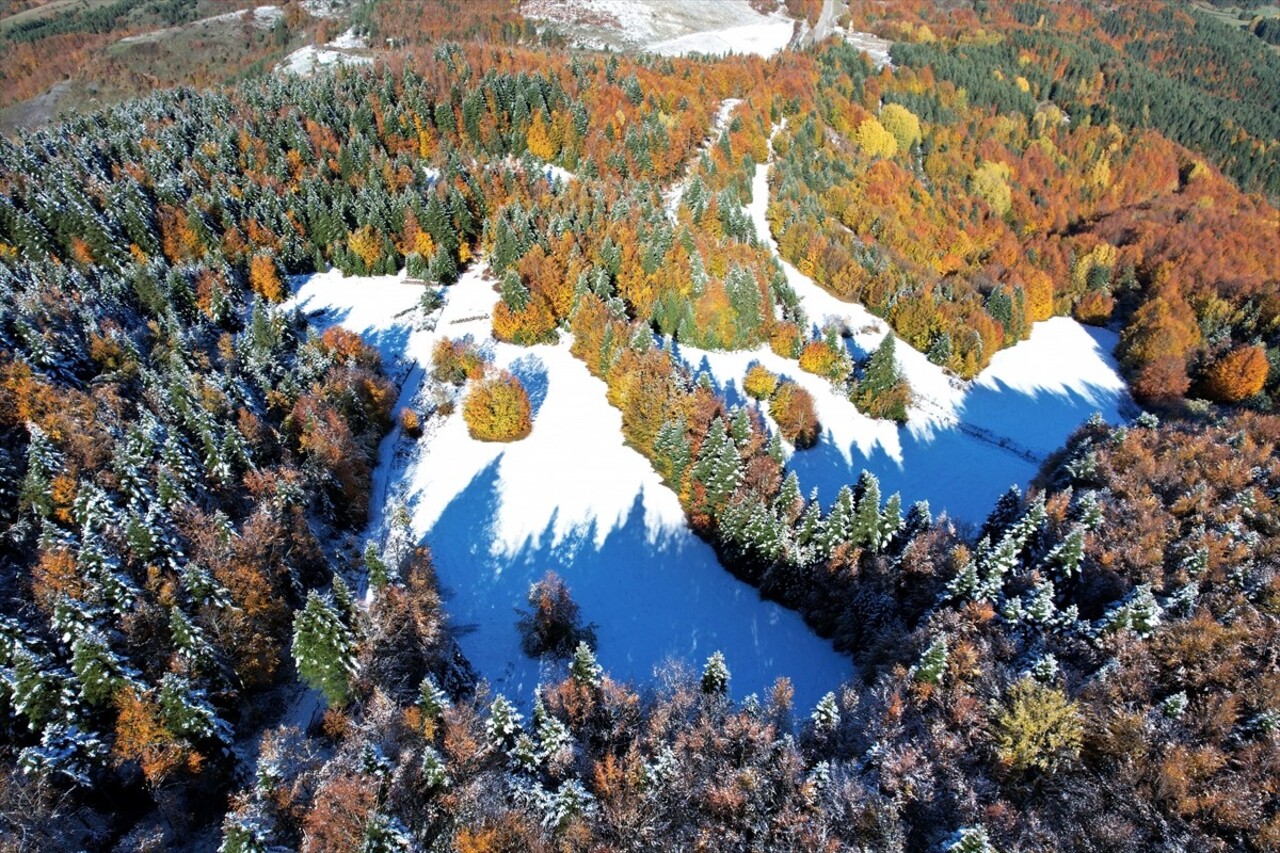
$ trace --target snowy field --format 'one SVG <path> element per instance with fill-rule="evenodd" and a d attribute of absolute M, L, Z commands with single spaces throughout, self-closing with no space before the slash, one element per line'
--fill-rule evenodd
<path fill-rule="evenodd" d="M 530 584 L 550 569 L 564 577 L 586 620 L 597 624 L 600 660 L 614 677 L 644 682 L 669 658 L 681 659 L 698 668 L 712 651 L 723 650 L 733 675 L 733 694 L 763 693 L 778 676 L 788 676 L 796 688 L 797 712 L 806 713 L 821 696 L 852 675 L 852 663 L 810 632 L 796 613 L 760 599 L 754 589 L 734 579 L 718 563 L 711 548 L 688 532 L 677 497 L 662 484 L 646 459 L 622 443 L 620 414 L 607 403 L 604 384 L 568 353 L 568 344 L 522 348 L 491 341 L 489 316 L 497 295 L 474 267 L 452 288 L 430 331 L 415 306 L 423 290 L 396 277 L 344 279 L 336 271 L 302 280 L 291 303 L 321 326 L 341 323 L 380 350 L 388 370 L 401 382 L 400 404 L 426 410 L 441 393 L 426 377 L 433 343 L 440 338 L 470 335 L 489 349 L 496 363 L 519 376 L 529 390 L 535 413 L 532 435 L 518 443 L 499 445 L 472 441 L 459 414 L 428 419 L 425 438 L 414 444 L 396 432 L 383 442 L 375 478 L 373 531 L 384 529 L 390 509 L 403 503 L 411 510 L 414 535 L 431 546 L 447 607 L 464 653 L 496 689 L 527 701 L 537 683 L 560 676 L 523 656 L 514 624 Z"/>
<path fill-rule="evenodd" d="M 905 502 L 927 499 L 935 512 L 944 511 L 960 521 L 981 522 L 1001 493 L 1014 483 L 1025 487 L 1048 455 L 1061 446 L 1072 431 L 1096 412 L 1112 424 L 1126 420 L 1135 410 L 1112 354 L 1118 339 L 1114 332 L 1084 327 L 1072 319 L 1059 317 L 1035 325 L 1029 339 L 996 354 L 988 368 L 967 384 L 947 374 L 899 338 L 895 343 L 896 357 L 916 396 L 904 427 L 866 417 L 824 380 L 800 370 L 797 363 L 775 356 L 766 346 L 755 352 L 713 353 L 684 348 L 679 354 L 689 366 L 707 370 L 730 401 L 747 402 L 740 389 L 748 365 L 757 360 L 776 373 L 794 379 L 812 393 L 824 432 L 817 446 L 794 454 L 789 462 L 806 490 L 818 487 L 822 501 L 831 502 L 841 486 L 853 482 L 864 468 L 878 475 L 884 494 L 900 491 Z M 760 164 L 755 172 L 748 212 L 756 230 L 777 257 L 814 331 L 833 319 L 852 333 L 846 342 L 853 357 L 864 358 L 879 345 L 890 328 L 862 306 L 835 298 L 779 256 L 766 218 L 769 166 Z"/>
<path fill-rule="evenodd" d="M 522 9 L 524 16 L 554 24 L 582 46 L 596 48 L 609 47 L 651 52 L 671 56 L 699 53 L 722 55 L 730 53 L 771 56 L 787 46 L 795 32 L 795 21 L 778 12 L 767 15 L 758 12 L 745 0 L 527 0 Z"/>

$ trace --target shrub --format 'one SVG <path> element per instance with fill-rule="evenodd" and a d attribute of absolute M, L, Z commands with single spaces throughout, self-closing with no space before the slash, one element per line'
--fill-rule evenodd
<path fill-rule="evenodd" d="M 443 338 L 434 347 L 432 357 L 432 375 L 437 381 L 448 382 L 459 387 L 468 379 L 479 379 L 483 374 L 485 361 L 473 343 L 465 339 L 452 340 Z"/>
<path fill-rule="evenodd" d="M 833 382 L 841 382 L 847 377 L 850 371 L 849 359 L 838 344 L 834 345 L 829 340 L 817 339 L 806 343 L 799 354 L 799 365 L 803 370 L 823 377 Z"/>
<path fill-rule="evenodd" d="M 415 439 L 421 437 L 422 433 L 422 426 L 421 421 L 417 413 L 410 408 L 401 409 L 400 418 L 401 428 L 406 434 Z"/>
<path fill-rule="evenodd" d="M 555 341 L 556 320 L 546 299 L 539 294 L 535 294 L 527 302 L 522 309 L 516 310 L 510 307 L 506 301 L 499 301 L 495 306 L 492 317 L 493 336 L 499 340 L 523 346 Z"/>
<path fill-rule="evenodd" d="M 572 599 L 568 588 L 558 575 L 549 571 L 536 583 L 531 586 L 528 595 L 530 610 L 522 613 L 517 625 L 525 653 L 531 657 L 549 655 L 564 659 L 570 658 L 581 642 L 593 647 L 596 641 L 595 632 L 591 626 L 582 626 L 579 607 Z"/>
<path fill-rule="evenodd" d="M 1030 677 L 1025 677 L 1010 687 L 1006 706 L 996 719 L 995 742 L 1000 760 L 1018 770 L 1034 769 L 1051 771 L 1062 762 L 1073 760 L 1080 752 L 1083 735 L 1083 724 L 1077 706 L 1068 700 L 1061 690 L 1040 684 Z"/>
<path fill-rule="evenodd" d="M 532 412 L 528 394 L 517 378 L 507 373 L 478 382 L 468 395 L 463 405 L 463 414 L 471 437 L 478 440 L 504 442 L 520 440 L 528 435 L 532 426 Z"/>
<path fill-rule="evenodd" d="M 770 371 L 762 365 L 757 363 L 750 366 L 745 375 L 743 387 L 746 394 L 751 397 L 758 400 L 766 400 L 772 395 L 778 384 L 778 376 Z"/>
<path fill-rule="evenodd" d="M 799 449 L 810 447 L 816 443 L 819 434 L 820 426 L 814 407 L 813 398 L 807 391 L 791 380 L 785 380 L 779 384 L 774 394 L 769 412 L 777 424 L 783 437 Z"/>

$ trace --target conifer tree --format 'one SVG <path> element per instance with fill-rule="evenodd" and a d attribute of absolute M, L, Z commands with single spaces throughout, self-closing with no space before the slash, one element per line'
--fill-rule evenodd
<path fill-rule="evenodd" d="M 722 653 L 717 650 L 708 658 L 704 667 L 700 682 L 702 691 L 707 694 L 717 696 L 727 696 L 730 679 L 730 673 Z"/>
<path fill-rule="evenodd" d="M 594 652 L 585 641 L 579 643 L 573 657 L 570 667 L 570 674 L 575 681 L 584 686 L 600 686 L 603 670 L 597 662 Z"/>
<path fill-rule="evenodd" d="M 305 605 L 295 618 L 292 647 L 293 656 L 299 673 L 309 686 L 322 692 L 330 705 L 334 707 L 345 705 L 351 695 L 351 680 L 356 670 L 356 639 L 353 631 L 344 621 L 330 600 L 313 590 L 309 595 Z"/>

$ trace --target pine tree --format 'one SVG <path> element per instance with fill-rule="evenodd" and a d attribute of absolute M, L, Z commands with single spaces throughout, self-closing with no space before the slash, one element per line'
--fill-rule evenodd
<path fill-rule="evenodd" d="M 351 695 L 351 680 L 356 670 L 356 639 L 353 631 L 344 621 L 329 599 L 312 590 L 304 607 L 295 617 L 292 648 L 293 656 L 299 673 L 311 688 L 321 690 L 330 706 L 339 707 L 346 704 Z"/>
<path fill-rule="evenodd" d="M 913 674 L 916 681 L 934 685 L 941 685 L 945 674 L 949 655 L 948 645 L 945 636 L 938 636 L 925 651 L 913 669 Z"/>
<path fill-rule="evenodd" d="M 522 725 L 523 717 L 504 695 L 498 694 L 491 704 L 489 717 L 486 723 L 486 734 L 491 744 L 500 748 L 508 748 L 514 746 L 517 737 L 523 733 Z"/>
<path fill-rule="evenodd" d="M 440 791 L 450 786 L 451 780 L 447 772 L 446 764 L 438 751 L 432 745 L 428 745 L 423 748 L 421 763 L 421 775 L 423 787 L 430 791 Z"/>
<path fill-rule="evenodd" d="M 903 527 L 903 520 L 901 506 L 901 495 L 895 491 L 886 502 L 880 515 L 879 534 L 882 547 L 887 547 L 894 539 Z"/>
<path fill-rule="evenodd" d="M 986 829 L 981 824 L 971 827 L 965 827 L 958 830 L 944 844 L 945 853 L 998 853 L 997 849 L 991 843 Z"/>
<path fill-rule="evenodd" d="M 418 705 L 427 721 L 436 721 L 451 706 L 446 694 L 435 682 L 429 674 L 424 678 L 419 687 L 419 700 Z"/>
<path fill-rule="evenodd" d="M 859 479 L 856 491 L 856 507 L 850 530 L 850 539 L 856 545 L 867 548 L 873 552 L 879 552 L 882 546 L 880 492 L 879 483 L 874 474 L 864 470 Z"/>
<path fill-rule="evenodd" d="M 820 700 L 812 713 L 811 718 L 816 729 L 822 732 L 832 732 L 840 725 L 841 716 L 834 692 L 828 692 Z"/>
<path fill-rule="evenodd" d="M 575 651 L 570 668 L 570 673 L 573 679 L 581 685 L 595 687 L 600 685 L 603 671 L 597 662 L 594 653 L 589 645 L 585 641 L 579 643 Z"/>
<path fill-rule="evenodd" d="M 660 475 L 678 491 L 683 483 L 685 474 L 691 462 L 691 450 L 687 435 L 686 421 L 682 417 L 664 422 L 656 437 L 654 447 L 654 464 Z"/>
<path fill-rule="evenodd" d="M 700 681 L 702 691 L 706 694 L 716 696 L 727 696 L 731 676 L 722 652 L 716 651 L 707 659 Z"/>

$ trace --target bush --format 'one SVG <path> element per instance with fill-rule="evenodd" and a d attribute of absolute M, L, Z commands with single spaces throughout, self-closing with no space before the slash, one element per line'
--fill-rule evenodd
<path fill-rule="evenodd" d="M 465 339 L 452 340 L 442 339 L 434 347 L 432 357 L 432 376 L 438 381 L 447 382 L 459 387 L 469 379 L 479 379 L 483 374 L 485 364 L 483 358 L 473 343 Z"/>
<path fill-rule="evenodd" d="M 770 413 L 777 424 L 783 437 L 798 449 L 809 448 L 817 442 L 820 426 L 815 410 L 812 396 L 804 389 L 791 380 L 785 380 L 777 388 L 772 399 Z"/>
<path fill-rule="evenodd" d="M 744 392 L 749 396 L 758 400 L 766 400 L 772 395 L 778 384 L 778 376 L 770 371 L 762 365 L 757 363 L 750 366 L 746 373 L 743 384 Z"/>
<path fill-rule="evenodd" d="M 483 441 L 509 442 L 522 439 L 530 433 L 532 425 L 532 412 L 528 394 L 517 378 L 506 372 L 496 377 L 480 381 L 472 388 L 463 405 L 463 416 L 472 438 Z"/>
<path fill-rule="evenodd" d="M 1265 385 L 1270 367 L 1265 352 L 1260 346 L 1242 346 L 1229 352 L 1210 367 L 1205 375 L 1204 390 L 1208 397 L 1216 401 L 1226 403 L 1238 403 L 1259 393 Z"/>
<path fill-rule="evenodd" d="M 1083 723 L 1077 707 L 1058 689 L 1040 684 L 1030 677 L 1025 677 L 1010 687 L 1007 704 L 996 720 L 995 741 L 1000 761 L 1018 770 L 1036 769 L 1050 772 L 1062 763 L 1074 760 L 1080 751 L 1083 737 Z"/>
<path fill-rule="evenodd" d="M 401 409 L 400 418 L 401 428 L 406 434 L 415 439 L 421 437 L 423 431 L 421 421 L 417 413 L 410 408 Z"/>
<path fill-rule="evenodd" d="M 849 375 L 851 367 L 847 354 L 827 340 L 817 339 L 806 343 L 799 354 L 799 367 L 809 373 L 821 376 L 833 382 L 841 382 Z"/>

